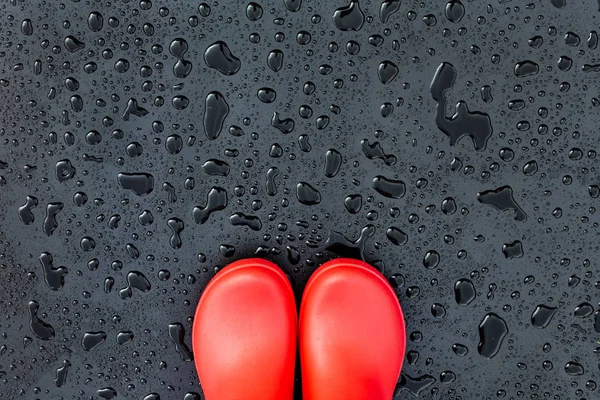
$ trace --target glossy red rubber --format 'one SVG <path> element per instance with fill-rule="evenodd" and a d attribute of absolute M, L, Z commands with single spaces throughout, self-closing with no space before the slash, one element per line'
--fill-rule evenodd
<path fill-rule="evenodd" d="M 404 355 L 406 338 L 403 314 L 395 293 L 385 278 L 375 269 L 364 262 L 352 259 L 337 259 L 326 263 L 317 269 L 307 284 L 301 306 L 299 325 L 299 340 L 303 387 L 303 400 L 391 400 L 401 371 Z"/>
<path fill-rule="evenodd" d="M 198 304 L 193 324 L 192 337 L 193 352 L 197 371 L 206 400 L 292 400 L 296 351 L 297 327 L 297 315 L 295 301 L 291 286 L 286 276 L 276 265 L 261 259 L 245 259 L 230 264 L 217 273 L 205 289 Z"/>

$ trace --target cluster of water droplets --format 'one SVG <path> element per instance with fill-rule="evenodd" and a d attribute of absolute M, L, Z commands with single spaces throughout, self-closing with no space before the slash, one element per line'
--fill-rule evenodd
<path fill-rule="evenodd" d="M 109 3 L 49 2 L 38 4 L 14 0 L 2 5 L 0 90 L 2 113 L 0 161 L 0 271 L 4 275 L 6 318 L 0 326 L 0 392 L 9 397 L 43 398 L 67 395 L 108 399 L 124 397 L 201 399 L 189 339 L 194 307 L 205 285 L 222 266 L 235 259 L 256 256 L 275 260 L 289 276 L 299 299 L 307 279 L 319 264 L 337 255 L 368 260 L 390 280 L 404 309 L 409 333 L 405 366 L 395 394 L 449 398 L 592 398 L 596 396 L 600 327 L 596 204 L 599 194 L 594 116 L 600 101 L 593 89 L 598 71 L 598 29 L 590 18 L 599 7 L 567 0 L 480 3 L 457 0 L 441 2 L 362 1 L 314 2 L 291 0 L 244 2 L 161 3 L 148 0 Z"/>

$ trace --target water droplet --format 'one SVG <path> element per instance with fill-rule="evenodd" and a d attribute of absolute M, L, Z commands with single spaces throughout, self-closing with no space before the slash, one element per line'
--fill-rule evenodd
<path fill-rule="evenodd" d="M 373 178 L 373 187 L 377 192 L 386 197 L 398 199 L 402 198 L 405 195 L 406 189 L 405 183 L 403 181 L 390 179 L 380 175 Z"/>
<path fill-rule="evenodd" d="M 387 237 L 390 241 L 391 242 L 396 245 L 405 245 L 408 241 L 408 235 L 406 235 L 403 231 L 396 227 L 392 226 L 386 230 L 386 235 Z"/>
<path fill-rule="evenodd" d="M 401 0 L 383 0 L 380 6 L 379 13 L 380 18 L 383 23 L 387 22 L 390 16 L 399 10 L 401 4 Z"/>
<path fill-rule="evenodd" d="M 83 99 L 78 95 L 74 95 L 70 97 L 69 101 L 71 105 L 72 110 L 75 112 L 81 112 L 83 109 Z"/>
<path fill-rule="evenodd" d="M 19 207 L 18 212 L 20 220 L 26 225 L 32 224 L 35 220 L 34 214 L 31 210 L 37 207 L 38 203 L 38 199 L 35 197 L 27 195 L 25 204 Z"/>
<path fill-rule="evenodd" d="M 432 269 L 438 267 L 440 262 L 440 257 L 439 253 L 434 250 L 429 250 L 425 255 L 423 260 L 423 264 L 425 268 Z"/>
<path fill-rule="evenodd" d="M 574 312 L 574 316 L 580 318 L 585 318 L 590 316 L 594 313 L 594 309 L 592 305 L 588 303 L 582 303 L 575 308 Z"/>
<path fill-rule="evenodd" d="M 336 149 L 330 149 L 326 152 L 325 161 L 324 173 L 326 177 L 331 178 L 335 177 L 339 171 L 342 163 L 342 156 Z"/>
<path fill-rule="evenodd" d="M 536 75 L 539 71 L 539 65 L 534 62 L 529 60 L 525 60 L 517 63 L 514 68 L 514 73 L 517 77 L 521 78 Z"/>
<path fill-rule="evenodd" d="M 514 219 L 522 222 L 526 221 L 527 217 L 525 213 L 514 200 L 512 187 L 504 186 L 494 190 L 490 190 L 478 193 L 477 198 L 480 203 L 490 205 L 500 211 L 505 211 L 510 210 L 514 211 Z"/>
<path fill-rule="evenodd" d="M 453 352 L 460 357 L 463 357 L 467 355 L 468 353 L 468 348 L 465 346 L 461 344 L 453 344 L 452 347 Z"/>
<path fill-rule="evenodd" d="M 116 337 L 117 341 L 118 344 L 123 345 L 128 343 L 132 341 L 134 337 L 134 333 L 130 331 L 122 331 L 118 333 Z"/>
<path fill-rule="evenodd" d="M 126 277 L 127 282 L 127 286 L 119 291 L 119 295 L 121 299 L 125 300 L 131 298 L 133 294 L 133 290 L 131 289 L 136 289 L 142 292 L 147 292 L 152 288 L 150 283 L 143 273 L 136 271 L 130 271 Z"/>
<path fill-rule="evenodd" d="M 213 91 L 208 94 L 205 100 L 204 129 L 206 135 L 211 141 L 217 138 L 221 132 L 225 119 L 229 113 L 229 106 L 222 94 L 216 91 Z"/>
<path fill-rule="evenodd" d="M 72 165 L 70 160 L 66 159 L 57 162 L 55 166 L 56 177 L 59 182 L 63 182 L 73 178 L 76 172 L 76 168 Z"/>
<path fill-rule="evenodd" d="M 98 32 L 102 29 L 104 21 L 101 13 L 96 11 L 92 11 L 89 15 L 87 19 L 88 26 L 91 31 L 94 32 Z"/>
<path fill-rule="evenodd" d="M 572 59 L 566 56 L 560 56 L 557 62 L 557 65 L 560 71 L 567 71 L 571 69 L 573 63 Z"/>
<path fill-rule="evenodd" d="M 227 192 L 223 189 L 219 187 L 212 187 L 208 193 L 207 197 L 206 206 L 202 207 L 198 206 L 193 209 L 193 218 L 197 224 L 201 224 L 205 223 L 208 219 L 211 214 L 216 211 L 222 210 L 226 207 L 228 203 L 227 196 Z"/>
<path fill-rule="evenodd" d="M 479 332 L 480 340 L 478 346 L 479 354 L 486 358 L 493 358 L 500 350 L 504 338 L 508 333 L 508 328 L 505 321 L 495 313 L 489 313 L 484 318 L 479 326 Z"/>
<path fill-rule="evenodd" d="M 263 14 L 263 9 L 259 4 L 254 2 L 250 2 L 246 7 L 246 14 L 247 18 L 251 21 L 255 21 L 259 20 L 262 16 Z"/>
<path fill-rule="evenodd" d="M 172 55 L 177 59 L 173 67 L 173 73 L 175 77 L 183 79 L 188 76 L 192 69 L 192 63 L 184 59 L 184 55 L 188 50 L 188 44 L 186 40 L 181 38 L 176 38 L 170 43 L 169 50 Z"/>
<path fill-rule="evenodd" d="M 172 98 L 172 103 L 173 107 L 177 110 L 184 110 L 189 104 L 189 100 L 186 96 L 182 95 L 177 95 Z"/>
<path fill-rule="evenodd" d="M 154 218 L 152 214 L 149 210 L 145 210 L 139 214 L 138 219 L 141 225 L 144 226 L 148 226 L 152 224 L 154 220 Z"/>
<path fill-rule="evenodd" d="M 473 284 L 470 280 L 466 279 L 460 279 L 454 284 L 455 298 L 457 304 L 465 306 L 470 304 L 471 302 L 475 300 L 476 296 L 476 292 L 475 288 Z"/>
<path fill-rule="evenodd" d="M 312 186 L 308 183 L 304 182 L 299 182 L 296 187 L 296 196 L 299 202 L 306 205 L 314 205 L 319 204 L 321 200 L 321 196 L 319 192 Z"/>
<path fill-rule="evenodd" d="M 274 112 L 271 121 L 271 126 L 272 126 L 276 128 L 282 133 L 286 134 L 292 132 L 294 128 L 295 124 L 293 119 L 289 118 L 281 119 L 278 112 Z"/>
<path fill-rule="evenodd" d="M 32 332 L 36 337 L 42 340 L 49 340 L 55 337 L 55 331 L 53 327 L 49 324 L 41 320 L 37 315 L 39 308 L 39 303 L 36 301 L 30 301 L 28 305 L 29 307 L 29 325 Z"/>
<path fill-rule="evenodd" d="M 296 12 L 300 10 L 302 4 L 302 0 L 284 0 L 284 4 L 287 9 L 292 12 Z"/>
<path fill-rule="evenodd" d="M 71 363 L 67 360 L 63 360 L 62 365 L 58 368 L 56 369 L 55 373 L 55 377 L 53 381 L 56 387 L 62 387 L 66 382 L 69 369 L 71 367 Z"/>
<path fill-rule="evenodd" d="M 180 153 L 183 148 L 183 140 L 180 135 L 174 134 L 169 136 L 168 136 L 165 141 L 165 147 L 169 154 L 170 154 L 174 155 Z"/>
<path fill-rule="evenodd" d="M 262 227 L 262 223 L 260 219 L 255 216 L 249 215 L 239 212 L 232 214 L 229 218 L 229 222 L 234 226 L 246 226 L 254 231 L 259 231 Z"/>
<path fill-rule="evenodd" d="M 202 166 L 203 171 L 210 175 L 217 176 L 228 176 L 230 169 L 230 165 L 223 161 L 215 159 L 210 159 L 205 162 Z"/>
<path fill-rule="evenodd" d="M 29 19 L 24 19 L 21 24 L 21 32 L 25 35 L 29 36 L 33 34 L 33 25 L 31 20 Z"/>
<path fill-rule="evenodd" d="M 451 22 L 455 23 L 459 23 L 465 14 L 465 8 L 460 0 L 449 0 L 445 7 L 445 15 L 447 19 Z"/>
<path fill-rule="evenodd" d="M 269 54 L 267 58 L 267 63 L 270 69 L 274 71 L 275 72 L 279 71 L 283 66 L 284 54 L 281 50 L 272 50 Z"/>
<path fill-rule="evenodd" d="M 537 306 L 531 316 L 531 322 L 534 327 L 542 329 L 547 327 L 551 321 L 555 314 L 558 308 L 546 306 L 542 304 Z"/>
<path fill-rule="evenodd" d="M 511 243 L 504 244 L 502 247 L 502 251 L 506 259 L 521 258 L 524 254 L 522 244 L 521 242 L 517 240 Z"/>
<path fill-rule="evenodd" d="M 489 103 L 493 101 L 493 97 L 491 91 L 491 86 L 487 85 L 483 85 L 485 86 L 482 86 L 480 91 L 482 100 L 486 103 Z"/>
<path fill-rule="evenodd" d="M 364 260 L 365 246 L 367 239 L 375 234 L 375 227 L 372 225 L 363 226 L 358 239 L 354 241 L 346 238 L 344 235 L 337 231 L 332 230 L 325 244 L 325 248 L 341 257 L 355 258 Z"/>
<path fill-rule="evenodd" d="M 182 244 L 182 240 L 180 235 L 184 228 L 184 224 L 182 220 L 178 218 L 172 218 L 167 221 L 169 227 L 172 231 L 172 235 L 169 241 L 172 248 L 176 249 L 180 248 Z"/>
<path fill-rule="evenodd" d="M 106 333 L 102 331 L 96 332 L 88 332 L 84 333 L 81 344 L 85 351 L 90 351 L 100 346 L 105 341 L 107 337 Z"/>
<path fill-rule="evenodd" d="M 388 84 L 392 82 L 399 72 L 399 68 L 392 62 L 387 60 L 381 62 L 377 70 L 378 76 L 380 81 L 384 84 Z"/>
<path fill-rule="evenodd" d="M 592 49 L 592 50 L 597 48 L 598 44 L 598 33 L 594 30 L 592 30 L 589 34 L 589 35 L 586 41 L 588 48 Z"/>
<path fill-rule="evenodd" d="M 264 103 L 270 103 L 274 102 L 276 98 L 276 91 L 270 88 L 264 87 L 257 90 L 257 98 Z"/>
<path fill-rule="evenodd" d="M 577 46 L 579 45 L 581 40 L 579 36 L 573 32 L 569 31 L 564 35 L 565 44 L 569 46 Z"/>
<path fill-rule="evenodd" d="M 424 375 L 420 377 L 414 378 L 402 372 L 400 378 L 400 380 L 396 388 L 394 397 L 400 397 L 396 395 L 401 392 L 406 390 L 414 396 L 419 397 L 425 390 L 436 382 L 436 379 L 429 375 Z"/>
<path fill-rule="evenodd" d="M 365 16 L 360 8 L 358 0 L 351 0 L 349 5 L 341 7 L 335 10 L 333 17 L 333 23 L 339 30 L 344 31 L 357 31 L 361 29 L 363 25 L 365 20 Z"/>
<path fill-rule="evenodd" d="M 570 361 L 566 363 L 565 367 L 565 371 L 568 375 L 575 376 L 580 376 L 584 374 L 585 373 L 584 369 L 582 365 L 578 363 L 573 361 Z"/>
<path fill-rule="evenodd" d="M 423 17 L 423 21 L 428 27 L 432 27 L 436 25 L 437 23 L 437 18 L 432 14 L 428 14 Z"/>
<path fill-rule="evenodd" d="M 122 58 L 120 59 L 119 59 L 115 62 L 114 67 L 115 70 L 120 73 L 124 73 L 128 71 L 130 66 L 130 64 L 128 60 Z"/>
<path fill-rule="evenodd" d="M 188 346 L 184 343 L 185 331 L 183 325 L 179 323 L 171 323 L 168 327 L 169 337 L 175 346 L 175 349 L 180 356 L 181 360 L 188 362 L 193 361 L 193 356 Z"/>
<path fill-rule="evenodd" d="M 127 173 L 123 172 L 118 174 L 118 182 L 120 186 L 124 189 L 128 189 L 132 191 L 135 195 L 142 196 L 147 195 L 153 191 L 154 187 L 154 179 L 152 175 L 147 173 Z"/>
<path fill-rule="evenodd" d="M 518 111 L 524 108 L 525 106 L 525 102 L 522 100 L 510 100 L 507 107 L 513 111 Z"/>
<path fill-rule="evenodd" d="M 70 34 L 69 36 L 65 37 L 64 41 L 64 45 L 67 50 L 72 53 L 73 53 L 86 47 L 85 44 Z"/>
<path fill-rule="evenodd" d="M 443 305 L 439 304 L 440 303 L 436 303 L 432 305 L 431 310 L 432 315 L 437 319 L 441 319 L 444 318 L 446 314 L 446 310 Z"/>
<path fill-rule="evenodd" d="M 447 197 L 442 201 L 441 208 L 442 212 L 446 215 L 451 215 L 455 213 L 457 209 L 457 207 L 455 201 L 452 197 Z"/>
<path fill-rule="evenodd" d="M 361 211 L 362 205 L 362 196 L 359 194 L 352 194 L 354 195 L 349 195 L 345 198 L 344 203 L 345 206 L 347 211 L 352 214 L 356 214 Z"/>
<path fill-rule="evenodd" d="M 309 142 L 309 136 L 305 134 L 298 136 L 298 142 L 300 150 L 304 152 L 310 152 L 312 148 L 312 147 Z"/>
<path fill-rule="evenodd" d="M 456 379 L 456 375 L 454 372 L 450 371 L 445 371 L 440 374 L 440 382 L 445 384 L 449 384 L 454 382 Z"/>
<path fill-rule="evenodd" d="M 241 67 L 241 63 L 239 59 L 232 54 L 231 51 L 225 42 L 217 41 L 207 48 L 204 53 L 204 59 L 207 66 L 211 68 L 215 69 L 224 75 L 233 75 L 238 72 Z"/>
<path fill-rule="evenodd" d="M 43 231 L 47 236 L 51 236 L 58 225 L 56 218 L 57 214 L 65 207 L 63 203 L 56 202 L 54 203 L 49 203 L 46 208 L 46 216 L 43 222 Z"/>
<path fill-rule="evenodd" d="M 391 166 L 395 165 L 398 159 L 393 155 L 389 155 L 384 152 L 379 142 L 375 142 L 371 145 L 368 139 L 361 140 L 361 147 L 365 156 L 369 159 L 379 159 L 383 160 L 386 165 Z"/>
<path fill-rule="evenodd" d="M 107 400 L 111 400 L 117 397 L 117 391 L 113 388 L 109 387 L 105 387 L 97 390 L 97 395 L 102 398 Z"/>
<path fill-rule="evenodd" d="M 438 68 L 431 83 L 430 91 L 433 98 L 437 103 L 436 114 L 436 123 L 439 129 L 447 135 L 450 139 L 450 145 L 456 145 L 461 138 L 465 136 L 471 137 L 474 146 L 476 150 L 484 150 L 488 140 L 491 136 L 493 132 L 490 119 L 487 114 L 479 112 L 471 112 L 464 101 L 459 101 L 455 108 L 455 113 L 451 118 L 447 118 L 445 114 L 447 105 L 446 92 L 453 87 L 457 74 L 456 70 L 452 64 L 444 62 Z"/>

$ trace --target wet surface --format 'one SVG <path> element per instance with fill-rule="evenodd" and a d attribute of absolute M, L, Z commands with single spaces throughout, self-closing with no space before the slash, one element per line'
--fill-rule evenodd
<path fill-rule="evenodd" d="M 322 263 L 339 255 L 363 259 L 382 272 L 394 287 L 405 312 L 408 340 L 405 364 L 394 398 L 465 399 L 521 398 L 588 399 L 598 398 L 600 339 L 600 271 L 597 265 L 600 185 L 598 178 L 598 2 L 566 0 L 510 1 L 405 1 L 393 0 L 166 2 L 146 0 L 32 2 L 9 0 L 0 5 L 0 119 L 0 275 L 3 288 L 0 302 L 0 399 L 202 399 L 194 367 L 190 336 L 194 308 L 204 287 L 219 269 L 235 259 L 256 256 L 276 261 L 291 279 L 298 300 L 310 275 Z"/>

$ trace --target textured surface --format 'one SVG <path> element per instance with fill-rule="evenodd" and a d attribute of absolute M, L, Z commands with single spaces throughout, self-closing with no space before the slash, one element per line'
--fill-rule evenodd
<path fill-rule="evenodd" d="M 0 399 L 198 399 L 201 393 L 194 370 L 189 337 L 194 305 L 217 268 L 235 259 L 257 255 L 279 263 L 292 280 L 297 297 L 314 268 L 336 255 L 359 257 L 379 267 L 395 286 L 406 316 L 409 335 L 407 359 L 395 398 L 491 399 L 506 398 L 597 399 L 600 281 L 598 262 L 598 110 L 598 3 L 594 0 L 492 1 L 359 1 L 260 0 L 257 4 L 225 0 L 208 4 L 184 1 L 10 1 L 0 4 L 0 275 L 2 279 L 0 337 Z"/>

